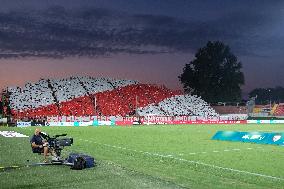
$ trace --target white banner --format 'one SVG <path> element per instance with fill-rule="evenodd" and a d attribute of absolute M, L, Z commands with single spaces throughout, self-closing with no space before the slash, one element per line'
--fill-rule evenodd
<path fill-rule="evenodd" d="M 110 121 L 98 121 L 98 125 L 111 125 L 112 122 Z"/>
<path fill-rule="evenodd" d="M 247 123 L 250 124 L 250 123 L 257 124 L 273 124 L 284 123 L 284 120 L 247 120 Z"/>
<path fill-rule="evenodd" d="M 14 131 L 0 131 L 0 135 L 4 136 L 5 137 L 29 137 L 20 133 L 18 133 Z"/>
<path fill-rule="evenodd" d="M 74 126 L 74 122 L 46 122 L 46 126 Z"/>
<path fill-rule="evenodd" d="M 93 124 L 93 122 L 91 121 L 89 122 L 79 122 L 79 126 L 92 126 Z"/>
<path fill-rule="evenodd" d="M 93 122 L 91 121 L 87 122 L 46 122 L 46 126 L 92 126 Z"/>

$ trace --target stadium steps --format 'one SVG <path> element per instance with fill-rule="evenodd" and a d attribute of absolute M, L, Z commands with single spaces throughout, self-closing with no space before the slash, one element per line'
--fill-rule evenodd
<path fill-rule="evenodd" d="M 271 110 L 270 115 L 274 115 L 275 112 L 278 106 L 278 104 L 274 104 L 273 108 Z"/>
<path fill-rule="evenodd" d="M 283 116 L 284 114 L 284 104 L 282 103 L 278 104 L 278 105 L 275 111 L 274 115 L 277 116 Z"/>
<path fill-rule="evenodd" d="M 93 111 L 96 112 L 96 100 L 93 95 L 90 94 L 87 88 L 84 84 L 80 79 L 81 78 L 78 78 L 79 82 L 86 92 L 86 93 L 90 99 L 93 105 Z"/>
<path fill-rule="evenodd" d="M 258 107 L 257 108 L 253 108 L 253 113 L 260 113 L 262 109 Z"/>
<path fill-rule="evenodd" d="M 112 82 L 108 81 L 106 82 L 108 83 L 114 88 L 112 89 L 117 89 L 113 84 Z"/>
<path fill-rule="evenodd" d="M 169 98 L 179 94 L 175 91 L 173 91 L 164 87 L 160 87 L 156 85 L 146 84 L 131 84 L 124 86 L 116 85 L 116 83 L 109 80 L 103 80 L 108 83 L 108 90 L 99 92 L 95 92 L 100 90 L 94 90 L 93 94 L 89 89 L 88 91 L 88 85 L 84 81 L 79 78 L 78 82 L 75 84 L 82 90 L 81 92 L 86 95 L 78 97 L 75 97 L 76 95 L 71 100 L 60 102 L 60 98 L 57 94 L 57 88 L 53 83 L 53 79 L 46 79 L 47 86 L 50 90 L 51 97 L 53 101 L 53 104 L 46 106 L 40 107 L 19 112 L 15 111 L 16 115 L 19 115 L 19 117 L 24 117 L 31 116 L 29 117 L 51 116 L 55 115 L 64 116 L 62 115 L 70 116 L 74 115 L 78 116 L 89 115 L 103 115 L 107 116 L 116 115 L 126 116 L 135 114 L 137 108 L 142 108 L 147 106 L 150 104 L 157 106 L 159 102 L 167 98 Z M 165 111 L 162 112 L 166 113 Z"/>
<path fill-rule="evenodd" d="M 3 111 L 4 109 L 6 110 L 2 112 L 5 113 L 5 116 L 10 115 L 11 115 L 11 109 L 9 103 L 10 105 L 9 99 L 10 95 L 7 91 L 7 93 L 3 94 L 4 95 L 2 99 L 3 103 L 2 101 L 2 105 L 5 105 L 3 107 Z"/>
<path fill-rule="evenodd" d="M 0 112 L 2 115 L 3 116 L 11 115 L 11 109 L 9 104 L 10 104 L 9 98 L 9 94 L 10 93 L 6 92 L 3 91 L 0 101 L 1 105 L 0 106 L 1 106 L 1 110 Z"/>
<path fill-rule="evenodd" d="M 51 90 L 52 91 L 52 95 L 54 99 L 55 105 L 56 103 L 57 109 L 58 110 L 60 117 L 62 114 L 61 110 L 60 112 L 59 102 L 56 96 L 54 88 L 52 85 L 49 78 L 48 80 L 47 78 L 48 86 Z"/>
<path fill-rule="evenodd" d="M 158 106 L 156 106 L 160 108 L 159 109 L 166 115 L 169 115 L 169 112 L 165 111 L 164 109 Z"/>

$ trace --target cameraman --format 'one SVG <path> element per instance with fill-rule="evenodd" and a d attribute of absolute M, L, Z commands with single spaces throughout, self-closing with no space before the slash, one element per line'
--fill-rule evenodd
<path fill-rule="evenodd" d="M 44 161 L 46 164 L 47 160 L 48 152 L 49 150 L 47 145 L 48 145 L 47 141 L 43 139 L 40 133 L 42 131 L 38 128 L 36 128 L 35 131 L 34 135 L 32 136 L 30 141 L 33 153 L 43 153 L 44 155 Z"/>

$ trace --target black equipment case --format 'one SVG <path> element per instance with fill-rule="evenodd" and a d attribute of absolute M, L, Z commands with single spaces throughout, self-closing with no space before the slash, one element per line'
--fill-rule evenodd
<path fill-rule="evenodd" d="M 86 164 L 85 163 L 85 168 L 90 168 L 95 166 L 95 160 L 94 158 L 90 156 L 85 154 L 75 153 L 70 153 L 67 159 L 68 163 L 75 163 L 73 162 L 77 159 L 75 158 L 81 157 L 85 160 Z"/>

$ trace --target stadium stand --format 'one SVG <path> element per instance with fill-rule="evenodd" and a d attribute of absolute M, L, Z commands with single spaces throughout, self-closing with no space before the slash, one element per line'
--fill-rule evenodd
<path fill-rule="evenodd" d="M 214 108 L 218 114 L 247 114 L 247 107 L 245 106 L 212 106 L 212 108 Z"/>
<path fill-rule="evenodd" d="M 276 110 L 278 109 L 276 108 L 280 105 L 277 104 L 274 104 L 270 112 L 270 115 L 274 115 Z"/>
<path fill-rule="evenodd" d="M 165 88 L 154 85 L 142 84 L 136 84 L 130 85 L 124 87 L 120 87 L 111 91 L 107 91 L 103 93 L 99 93 L 95 94 L 93 98 L 95 98 L 98 106 L 99 106 L 98 111 L 103 115 L 119 115 L 123 116 L 130 115 L 135 115 L 137 107 L 144 107 L 152 103 L 157 103 L 163 99 L 177 94 L 177 92 L 171 91 Z"/>
<path fill-rule="evenodd" d="M 88 96 L 82 96 L 84 97 L 80 97 L 73 99 L 72 100 L 60 103 L 59 108 L 60 113 L 61 111 L 61 115 L 70 116 L 79 116 L 90 115 L 94 115 L 95 113 L 93 103 L 90 97 Z"/>
<path fill-rule="evenodd" d="M 146 84 L 141 84 L 133 80 L 118 80 L 110 78 L 94 78 L 86 76 L 77 76 L 73 77 L 60 79 L 42 79 L 35 83 L 27 83 L 23 88 L 17 87 L 12 87 L 8 88 L 9 98 L 9 102 L 12 116 L 16 119 L 31 118 L 44 118 L 48 116 L 86 116 L 91 115 L 114 116 L 130 116 L 135 115 L 144 116 L 149 114 L 174 116 L 177 115 L 193 115 L 207 117 L 215 117 L 219 115 L 204 101 L 200 97 L 188 95 L 183 95 L 181 91 L 176 91 L 170 90 L 165 87 L 161 86 Z"/>
<path fill-rule="evenodd" d="M 269 104 L 266 105 L 255 105 L 255 107 L 253 109 L 253 115 L 256 116 L 266 116 L 273 115 L 273 112 L 277 111 L 276 110 L 277 105 L 275 106 L 274 104 L 273 107 Z"/>
<path fill-rule="evenodd" d="M 79 79 L 81 83 L 81 85 L 85 86 L 85 88 L 86 92 L 91 93 L 89 94 L 95 93 L 107 91 L 115 89 L 114 88 L 111 82 L 106 78 L 101 78 L 83 77 L 79 77 Z"/>
<path fill-rule="evenodd" d="M 59 103 L 68 101 L 78 97 L 86 95 L 86 91 L 81 84 L 79 79 L 76 77 L 72 77 L 68 79 L 64 79 L 52 80 L 50 82 L 55 92 L 56 97 Z"/>
<path fill-rule="evenodd" d="M 138 111 L 140 116 L 146 116 L 147 114 L 158 115 L 180 116 L 184 115 L 188 115 L 201 116 L 205 118 L 216 117 L 218 117 L 218 115 L 213 108 L 212 108 L 203 100 L 200 97 L 188 95 L 175 95 L 175 96 L 168 98 L 167 98 L 160 102 L 156 105 L 152 104 L 149 106 L 143 108 L 139 108 Z"/>
<path fill-rule="evenodd" d="M 280 105 L 279 103 L 274 113 L 275 116 L 284 116 L 284 103 L 280 103 Z"/>
<path fill-rule="evenodd" d="M 10 93 L 9 100 L 10 98 L 10 105 L 11 109 L 18 110 L 24 110 L 41 107 L 42 106 L 47 106 L 54 103 L 54 99 L 52 95 L 52 92 L 48 86 L 48 84 L 47 80 L 40 80 L 39 82 L 35 83 L 27 83 L 22 89 L 18 87 L 10 88 L 8 88 L 8 92 Z"/>
<path fill-rule="evenodd" d="M 258 107 L 254 107 L 253 109 L 253 113 L 260 113 L 262 110 L 262 108 Z"/>

